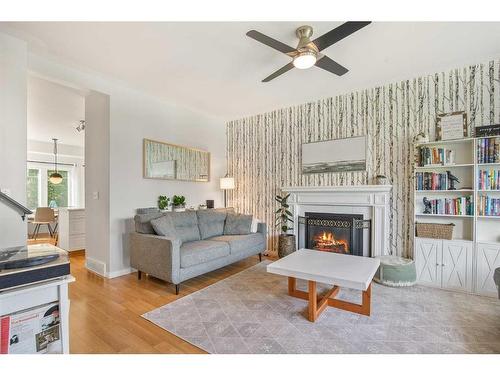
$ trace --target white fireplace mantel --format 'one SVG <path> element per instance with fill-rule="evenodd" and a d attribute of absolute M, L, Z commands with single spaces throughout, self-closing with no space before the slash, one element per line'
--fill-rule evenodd
<path fill-rule="evenodd" d="M 389 252 L 389 223 L 390 193 L 393 185 L 355 185 L 353 186 L 332 186 L 310 187 L 283 187 L 282 191 L 290 194 L 289 203 L 292 209 L 294 216 L 294 229 L 297 236 L 298 224 L 298 218 L 308 212 L 319 212 L 342 213 L 350 212 L 363 214 L 364 219 L 371 219 L 371 252 L 371 256 L 387 255 Z"/>

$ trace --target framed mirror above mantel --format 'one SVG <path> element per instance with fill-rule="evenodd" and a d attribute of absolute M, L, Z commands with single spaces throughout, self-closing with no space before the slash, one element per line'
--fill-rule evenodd
<path fill-rule="evenodd" d="M 210 153 L 207 151 L 160 141 L 157 141 L 145 138 L 143 141 L 143 177 L 149 179 L 175 180 L 184 181 L 208 182 L 210 178 Z"/>

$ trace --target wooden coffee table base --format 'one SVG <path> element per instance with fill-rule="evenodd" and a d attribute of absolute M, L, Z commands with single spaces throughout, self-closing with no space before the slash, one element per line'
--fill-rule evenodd
<path fill-rule="evenodd" d="M 333 288 L 320 298 L 318 298 L 316 285 L 316 281 L 308 281 L 308 292 L 302 291 L 296 289 L 296 278 L 292 277 L 288 277 L 288 292 L 290 296 L 303 299 L 309 301 L 308 312 L 308 319 L 312 322 L 314 322 L 324 310 L 328 306 L 364 315 L 370 316 L 371 290 L 371 282 L 367 289 L 368 290 L 362 292 L 362 304 L 357 304 L 333 298 L 339 293 L 340 289 L 338 286 L 334 286 Z"/>

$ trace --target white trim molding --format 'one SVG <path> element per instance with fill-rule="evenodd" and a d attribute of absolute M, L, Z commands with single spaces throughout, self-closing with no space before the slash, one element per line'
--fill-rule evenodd
<path fill-rule="evenodd" d="M 350 212 L 363 214 L 365 219 L 371 219 L 371 254 L 365 253 L 365 255 L 373 257 L 390 254 L 389 230 L 390 226 L 389 218 L 390 204 L 390 194 L 392 189 L 392 185 L 354 185 L 352 186 L 293 187 L 282 187 L 282 191 L 290 193 L 289 203 L 292 209 L 294 217 L 294 229 L 296 236 L 298 232 L 298 217 L 303 215 L 307 212 L 332 212 L 345 213 Z"/>

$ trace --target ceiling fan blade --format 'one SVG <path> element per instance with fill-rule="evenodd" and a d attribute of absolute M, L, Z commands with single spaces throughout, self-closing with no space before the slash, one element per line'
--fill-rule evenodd
<path fill-rule="evenodd" d="M 340 76 L 348 72 L 348 69 L 344 67 L 328 57 L 323 55 L 320 59 L 318 59 L 315 65 L 318 67 L 337 75 Z"/>
<path fill-rule="evenodd" d="M 274 49 L 286 54 L 295 52 L 296 50 L 293 48 L 283 43 L 265 35 L 255 30 L 251 30 L 246 33 L 246 35 Z"/>
<path fill-rule="evenodd" d="M 270 75 L 261 81 L 264 82 L 268 82 L 295 67 L 291 61 L 290 63 L 284 66 L 280 69 Z"/>
<path fill-rule="evenodd" d="M 343 24 L 332 30 L 313 40 L 313 42 L 317 47 L 319 51 L 324 49 L 341 40 L 371 23 L 370 21 L 351 21 Z"/>

